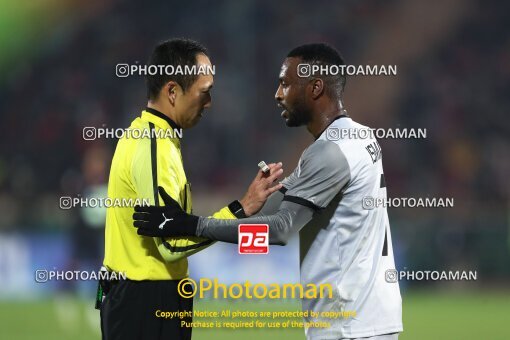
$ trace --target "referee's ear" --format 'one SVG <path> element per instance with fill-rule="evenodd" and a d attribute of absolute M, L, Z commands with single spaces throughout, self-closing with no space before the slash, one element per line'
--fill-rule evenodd
<path fill-rule="evenodd" d="M 171 105 L 174 106 L 175 106 L 177 94 L 177 92 L 179 89 L 179 85 L 174 81 L 169 81 L 164 88 L 166 90 L 166 94 Z"/>

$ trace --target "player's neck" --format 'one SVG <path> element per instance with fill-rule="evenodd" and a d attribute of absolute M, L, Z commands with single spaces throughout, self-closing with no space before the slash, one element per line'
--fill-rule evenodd
<path fill-rule="evenodd" d="M 312 119 L 307 125 L 307 129 L 314 137 L 316 139 L 323 133 L 330 124 L 340 116 L 347 113 L 342 106 L 341 102 L 328 109 L 322 110 L 312 114 Z"/>

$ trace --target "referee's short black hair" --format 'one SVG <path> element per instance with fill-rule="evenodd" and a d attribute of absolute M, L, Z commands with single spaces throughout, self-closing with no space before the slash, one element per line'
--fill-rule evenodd
<path fill-rule="evenodd" d="M 159 43 L 154 49 L 148 61 L 147 65 L 172 65 L 175 69 L 179 64 L 183 69 L 186 65 L 191 67 L 196 64 L 196 56 L 201 53 L 208 56 L 208 52 L 206 48 L 198 42 L 189 39 L 177 38 Z M 156 99 L 162 87 L 169 81 L 174 81 L 180 85 L 184 92 L 195 82 L 198 76 L 197 74 L 180 74 L 168 75 L 163 72 L 162 74 L 147 75 L 146 79 L 147 87 L 147 93 L 148 99 Z"/>
<path fill-rule="evenodd" d="M 345 61 L 337 50 L 333 47 L 325 43 L 313 43 L 299 46 L 295 48 L 288 53 L 287 58 L 292 57 L 301 58 L 302 63 L 313 65 L 345 65 Z M 337 75 L 316 75 L 319 77 L 327 84 L 327 91 L 336 98 L 340 98 L 346 85 L 346 75 L 339 71 Z"/>

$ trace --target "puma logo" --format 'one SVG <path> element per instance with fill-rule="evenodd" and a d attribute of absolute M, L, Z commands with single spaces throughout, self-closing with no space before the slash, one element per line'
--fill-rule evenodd
<path fill-rule="evenodd" d="M 159 229 L 163 230 L 162 229 L 164 228 L 164 224 L 168 221 L 172 221 L 174 219 L 172 218 L 165 218 L 167 217 L 163 214 L 165 213 L 162 213 L 163 217 L 165 220 L 159 225 Z"/>

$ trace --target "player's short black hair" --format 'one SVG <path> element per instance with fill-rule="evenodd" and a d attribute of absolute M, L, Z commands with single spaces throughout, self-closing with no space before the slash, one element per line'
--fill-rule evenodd
<path fill-rule="evenodd" d="M 287 58 L 292 57 L 301 58 L 302 63 L 313 65 L 345 65 L 345 61 L 338 51 L 333 47 L 325 43 L 313 43 L 299 46 L 293 49 L 288 53 Z M 329 85 L 326 90 L 331 94 L 340 99 L 346 84 L 346 76 L 339 71 L 338 75 L 327 75 L 317 76 L 323 79 L 323 81 Z"/>
<path fill-rule="evenodd" d="M 208 55 L 207 49 L 199 43 L 189 39 L 177 38 L 164 41 L 158 44 L 154 49 L 148 61 L 147 65 L 172 65 L 175 69 L 179 64 L 183 69 L 186 65 L 191 67 L 196 64 L 196 56 L 201 53 Z M 148 99 L 156 99 L 162 87 L 169 81 L 174 81 L 180 85 L 185 92 L 196 80 L 198 76 L 197 74 L 180 74 L 168 75 L 163 72 L 162 74 L 147 75 L 146 79 Z"/>

